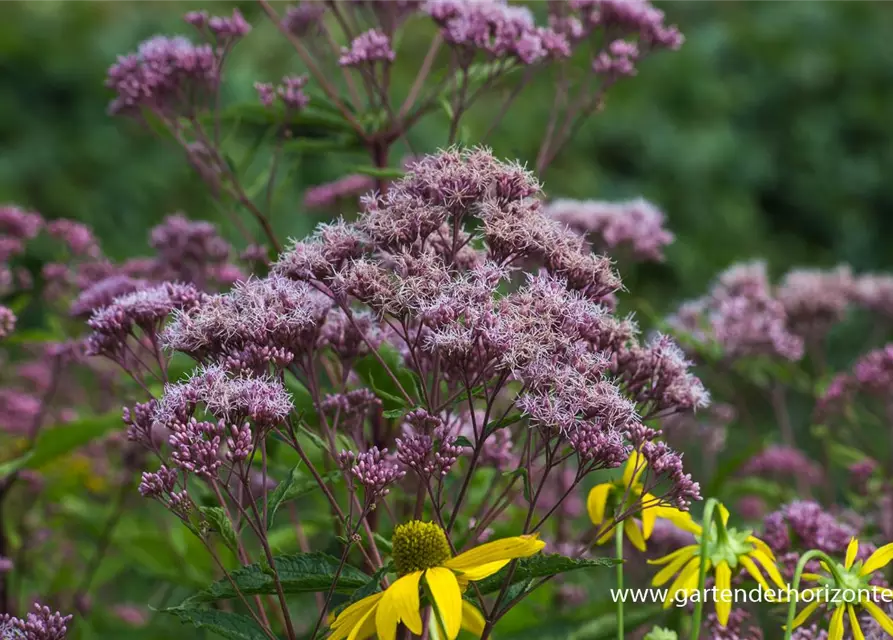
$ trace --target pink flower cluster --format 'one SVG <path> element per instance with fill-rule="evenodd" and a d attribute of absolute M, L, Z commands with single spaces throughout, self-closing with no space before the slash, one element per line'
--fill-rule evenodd
<path fill-rule="evenodd" d="M 548 204 L 544 211 L 547 216 L 567 225 L 582 235 L 598 249 L 613 251 L 625 248 L 635 259 L 645 261 L 663 261 L 663 248 L 673 241 L 674 235 L 664 228 L 665 216 L 660 210 L 646 200 L 640 198 L 624 202 L 580 201 L 565 199 L 558 199 Z"/>
<path fill-rule="evenodd" d="M 20 638 L 24 640 L 63 640 L 67 634 L 68 626 L 72 619 L 71 615 L 63 615 L 37 603 L 35 603 L 32 611 L 28 612 L 24 619 L 20 619 L 7 613 L 0 615 L 0 638 Z"/>
<path fill-rule="evenodd" d="M 349 48 L 343 48 L 339 63 L 342 67 L 356 67 L 378 63 L 388 64 L 394 61 L 396 56 L 391 46 L 390 38 L 378 29 L 371 29 L 354 38 Z"/>

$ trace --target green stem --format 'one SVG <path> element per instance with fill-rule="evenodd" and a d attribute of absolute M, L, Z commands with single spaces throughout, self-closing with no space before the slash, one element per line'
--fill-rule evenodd
<path fill-rule="evenodd" d="M 702 529 L 700 545 L 700 556 L 701 560 L 699 568 L 698 591 L 698 596 L 694 611 L 691 634 L 691 640 L 698 640 L 700 634 L 703 611 L 704 600 L 703 596 L 706 582 L 706 578 L 707 566 L 705 560 L 708 550 L 708 544 L 713 523 L 715 508 L 718 503 L 717 499 L 711 498 L 706 503 L 702 521 Z"/>
<path fill-rule="evenodd" d="M 621 560 L 616 569 L 618 594 L 617 603 L 617 636 L 618 640 L 623 640 L 625 636 L 624 631 L 624 611 L 623 594 L 619 593 L 624 589 L 624 575 L 623 550 L 623 525 L 618 523 L 615 527 L 615 547 L 617 559 Z"/>
<path fill-rule="evenodd" d="M 796 606 L 798 601 L 798 597 L 791 597 L 791 594 L 799 593 L 798 589 L 802 574 L 807 563 L 814 558 L 821 558 L 833 572 L 837 573 L 834 569 L 834 562 L 824 553 L 818 550 L 810 550 L 801 557 L 796 567 L 789 593 L 789 598 L 787 618 L 784 640 L 790 640 L 793 632 L 793 624 L 796 612 Z"/>

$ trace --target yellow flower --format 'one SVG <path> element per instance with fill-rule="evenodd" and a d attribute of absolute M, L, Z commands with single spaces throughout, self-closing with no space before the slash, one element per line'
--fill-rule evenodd
<path fill-rule="evenodd" d="M 805 573 L 800 576 L 804 580 L 817 583 L 817 587 L 799 592 L 813 591 L 811 602 L 794 619 L 792 629 L 804 624 L 816 609 L 823 604 L 827 604 L 833 610 L 828 633 L 829 640 L 840 640 L 844 637 L 845 615 L 848 620 L 852 637 L 856 640 L 864 640 L 865 636 L 859 624 L 857 609 L 865 609 L 887 633 L 893 636 L 893 621 L 872 599 L 872 595 L 883 596 L 886 603 L 893 595 L 893 590 L 870 585 L 872 574 L 886 567 L 893 559 L 893 542 L 877 549 L 865 562 L 855 560 L 858 553 L 858 542 L 854 537 L 848 545 L 844 563 L 822 563 L 822 567 L 827 571 L 827 575 L 809 574 Z M 827 602 L 823 599 L 830 594 L 833 601 Z"/>
<path fill-rule="evenodd" d="M 665 566 L 653 577 L 652 586 L 660 587 L 676 576 L 667 592 L 664 607 L 668 608 L 678 596 L 687 597 L 697 590 L 702 565 L 708 573 L 711 568 L 715 568 L 715 587 L 717 592 L 715 606 L 717 618 L 723 628 L 727 625 L 731 610 L 731 578 L 737 573 L 740 565 L 765 591 L 771 591 L 763 572 L 782 590 L 787 589 L 775 562 L 775 557 L 768 545 L 752 535 L 750 531 L 738 531 L 726 526 L 729 516 L 727 509 L 719 503 L 720 520 L 711 524 L 708 531 L 692 520 L 676 522 L 677 526 L 686 529 L 695 535 L 697 543 L 677 550 L 657 560 L 648 560 L 649 564 Z M 706 535 L 706 549 L 702 544 Z"/>
<path fill-rule="evenodd" d="M 600 484 L 592 488 L 587 499 L 587 508 L 590 518 L 594 525 L 601 526 L 605 520 L 605 515 L 609 501 L 615 498 L 617 502 L 624 501 L 623 509 L 626 510 L 638 504 L 641 512 L 641 524 L 630 516 L 623 521 L 624 534 L 633 546 L 640 551 L 646 550 L 646 542 L 652 534 L 655 522 L 659 518 L 667 519 L 675 522 L 679 520 L 690 520 L 689 514 L 674 508 L 661 505 L 658 498 L 646 492 L 640 478 L 646 467 L 645 458 L 634 450 L 628 459 L 621 481 Z M 600 535 L 596 543 L 600 545 L 606 544 L 613 536 L 613 526 Z"/>
<path fill-rule="evenodd" d="M 478 610 L 462 598 L 462 593 L 470 581 L 477 581 L 494 574 L 514 559 L 531 556 L 539 552 L 545 545 L 535 534 L 502 539 L 484 544 L 453 557 L 444 531 L 435 524 L 412 520 L 395 528 L 392 540 L 392 555 L 399 578 L 384 591 L 367 597 L 349 606 L 332 621 L 330 640 L 361 640 L 377 635 L 382 640 L 395 640 L 398 625 L 402 622 L 413 634 L 422 635 L 423 627 L 420 612 L 420 587 L 426 590 L 447 638 L 455 640 L 461 627 L 479 636 L 484 629 L 484 618 Z"/>

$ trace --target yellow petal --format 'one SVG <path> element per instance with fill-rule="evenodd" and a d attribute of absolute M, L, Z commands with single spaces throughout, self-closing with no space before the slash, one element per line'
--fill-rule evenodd
<path fill-rule="evenodd" d="M 812 582 L 817 582 L 823 578 L 819 574 L 809 573 L 801 573 L 801 580 Z"/>
<path fill-rule="evenodd" d="M 488 563 L 466 570 L 458 576 L 458 580 L 461 585 L 465 586 L 471 581 L 481 580 L 497 572 L 509 563 L 511 560 L 502 560 L 494 562 Z"/>
<path fill-rule="evenodd" d="M 847 569 L 851 568 L 856 557 L 858 552 L 858 540 L 854 537 L 852 537 L 849 543 L 846 551 L 845 562 L 845 568 Z"/>
<path fill-rule="evenodd" d="M 652 579 L 652 586 L 659 587 L 663 585 L 673 576 L 691 559 L 693 552 L 690 554 L 684 554 L 678 555 L 669 563 L 660 570 Z"/>
<path fill-rule="evenodd" d="M 587 500 L 587 509 L 590 518 L 594 525 L 600 525 L 604 520 L 604 516 L 609 495 L 614 485 L 606 483 L 597 485 L 590 490 Z"/>
<path fill-rule="evenodd" d="M 678 528 L 697 536 L 701 535 L 703 530 L 700 524 L 695 521 L 689 512 L 685 512 L 675 509 L 667 509 L 660 514 L 660 517 L 668 520 Z"/>
<path fill-rule="evenodd" d="M 871 554 L 860 571 L 860 576 L 866 576 L 888 565 L 893 558 L 893 543 L 889 543 L 879 548 Z"/>
<path fill-rule="evenodd" d="M 786 589 L 787 586 L 784 581 L 777 567 L 773 561 L 759 550 L 754 550 L 749 555 L 760 564 L 773 582 L 781 589 Z"/>
<path fill-rule="evenodd" d="M 376 634 L 376 626 L 375 622 L 374 609 L 370 609 L 363 618 L 359 620 L 357 624 L 350 633 L 347 638 L 347 640 L 366 640 L 375 636 Z"/>
<path fill-rule="evenodd" d="M 358 629 L 375 609 L 379 601 L 383 596 L 384 592 L 379 592 L 362 599 L 352 604 L 339 613 L 330 624 L 333 632 L 331 638 L 338 640 L 349 637 L 353 630 Z"/>
<path fill-rule="evenodd" d="M 700 557 L 694 557 L 685 566 L 676 578 L 668 590 L 664 604 L 664 608 L 668 608 L 676 598 L 677 593 L 687 594 L 697 586 L 701 561 Z"/>
<path fill-rule="evenodd" d="M 844 631 L 843 619 L 844 611 L 844 607 L 840 606 L 835 611 L 831 618 L 828 634 L 828 640 L 842 640 Z"/>
<path fill-rule="evenodd" d="M 817 600 L 809 604 L 797 615 L 792 624 L 792 628 L 795 629 L 805 623 L 816 609 L 817 609 L 820 603 Z"/>
<path fill-rule="evenodd" d="M 602 545 L 606 544 L 613 539 L 613 534 L 615 527 L 612 526 L 604 532 L 597 538 L 596 543 L 598 545 Z"/>
<path fill-rule="evenodd" d="M 537 535 L 526 535 L 522 536 L 506 538 L 483 544 L 446 561 L 442 566 L 465 573 L 476 567 L 500 561 L 532 556 L 542 550 L 545 545 L 543 541 L 539 540 Z"/>
<path fill-rule="evenodd" d="M 480 611 L 473 605 L 466 600 L 462 600 L 462 628 L 478 637 L 482 635 L 486 622 Z"/>
<path fill-rule="evenodd" d="M 459 633 L 462 617 L 462 597 L 459 585 L 454 573 L 449 569 L 442 567 L 435 567 L 425 571 L 425 580 L 430 590 L 434 605 L 439 613 L 439 619 L 443 622 L 445 634 L 449 640 L 455 640 Z"/>
<path fill-rule="evenodd" d="M 763 541 L 753 536 L 748 536 L 746 540 L 752 544 L 764 554 L 769 557 L 774 563 L 776 559 L 773 552 L 769 546 Z"/>
<path fill-rule="evenodd" d="M 401 622 L 415 634 L 421 635 L 423 628 L 421 617 L 419 611 L 420 606 L 419 597 L 419 582 L 423 572 L 418 571 L 403 576 L 393 583 L 385 592 L 377 608 L 375 620 L 376 629 L 380 640 L 395 640 L 397 628 Z"/>
<path fill-rule="evenodd" d="M 644 506 L 641 512 L 642 528 L 642 532 L 644 540 L 648 540 L 652 534 L 655 522 L 662 508 L 657 506 L 656 498 L 646 493 L 643 498 L 643 502 Z M 654 505 L 656 506 L 646 506 L 648 505 Z"/>
<path fill-rule="evenodd" d="M 637 550 L 644 552 L 646 548 L 645 542 L 641 531 L 639 527 L 639 523 L 634 519 L 630 517 L 625 520 L 623 525 L 626 536 L 629 541 Z"/>
<path fill-rule="evenodd" d="M 723 628 L 727 626 L 731 610 L 731 570 L 726 562 L 722 561 L 716 566 L 715 577 L 716 597 L 715 608 L 718 621 Z M 730 596 L 723 596 L 722 593 L 728 593 Z"/>
<path fill-rule="evenodd" d="M 751 559 L 746 556 L 739 557 L 739 561 L 746 570 L 765 591 L 771 591 L 771 588 L 755 563 Z"/>
<path fill-rule="evenodd" d="M 681 555 L 685 555 L 689 558 L 700 549 L 699 545 L 690 545 L 676 550 L 667 555 L 657 559 L 651 560 L 647 560 L 647 563 L 651 565 L 662 565 L 671 562 Z"/>
<path fill-rule="evenodd" d="M 623 476 L 623 486 L 632 488 L 639 483 L 640 477 L 646 466 L 646 459 L 637 450 L 633 450 L 625 466 Z"/>
<path fill-rule="evenodd" d="M 889 618 L 885 612 L 872 602 L 869 599 L 860 603 L 881 626 L 887 633 L 893 636 L 893 621 Z"/>
<path fill-rule="evenodd" d="M 851 630 L 854 640 L 865 640 L 865 637 L 862 631 L 854 607 L 851 605 L 847 605 L 847 611 Z"/>
<path fill-rule="evenodd" d="M 718 503 L 717 506 L 718 507 L 722 523 L 727 526 L 730 515 L 728 510 L 722 503 Z"/>

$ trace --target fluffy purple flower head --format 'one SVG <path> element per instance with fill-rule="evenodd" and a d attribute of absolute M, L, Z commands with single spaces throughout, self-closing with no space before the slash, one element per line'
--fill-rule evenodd
<path fill-rule="evenodd" d="M 99 247 L 95 237 L 89 227 L 80 223 L 66 219 L 58 219 L 48 223 L 46 229 L 50 235 L 61 240 L 66 244 L 73 255 L 95 257 L 99 255 Z"/>
<path fill-rule="evenodd" d="M 192 418 L 185 423 L 175 422 L 170 425 L 171 433 L 169 440 L 171 448 L 171 459 L 175 465 L 185 472 L 194 474 L 201 478 L 210 479 L 216 477 L 217 472 L 222 465 L 221 454 L 222 439 L 226 431 L 226 425 L 222 420 L 216 423 L 200 421 Z"/>
<path fill-rule="evenodd" d="M 367 451 L 357 454 L 350 452 L 343 452 L 339 457 L 343 466 L 364 488 L 368 501 L 375 502 L 388 494 L 390 485 L 403 478 L 405 472 L 387 458 L 387 449 L 380 450 L 375 446 Z"/>
<path fill-rule="evenodd" d="M 26 211 L 19 207 L 12 205 L 4 205 L 0 207 L 0 234 L 18 240 L 26 240 L 34 238 L 39 232 L 44 225 L 44 221 L 39 213 Z"/>
<path fill-rule="evenodd" d="M 110 113 L 138 113 L 142 106 L 166 115 L 197 105 L 182 102 L 184 96 L 191 95 L 196 92 L 209 94 L 219 81 L 219 62 L 210 44 L 196 45 L 182 37 L 156 36 L 140 44 L 137 52 L 122 56 L 108 71 L 106 86 L 115 91 L 116 97 L 109 106 Z"/>
<path fill-rule="evenodd" d="M 231 16 L 211 16 L 207 18 L 206 24 L 208 29 L 216 38 L 219 44 L 228 44 L 243 37 L 251 31 L 251 27 L 237 7 L 232 10 Z"/>
<path fill-rule="evenodd" d="M 445 41 L 460 51 L 460 64 L 468 66 L 478 51 L 490 58 L 513 58 L 526 65 L 533 64 L 548 56 L 558 57 L 568 51 L 569 43 L 562 40 L 562 34 L 546 29 L 537 28 L 528 8 L 510 5 L 502 1 L 486 2 L 463 2 L 459 0 L 430 0 L 424 9 L 441 28 L 441 33 Z"/>
<path fill-rule="evenodd" d="M 141 289 L 147 288 L 148 284 L 145 280 L 135 279 L 122 274 L 107 277 L 84 289 L 72 303 L 70 309 L 70 315 L 75 316 L 90 316 L 98 309 L 108 306 L 117 298 Z"/>
<path fill-rule="evenodd" d="M 178 477 L 178 472 L 163 465 L 162 464 L 157 472 L 142 472 L 141 481 L 138 489 L 140 494 L 144 497 L 148 498 L 163 499 L 174 491 Z"/>
<path fill-rule="evenodd" d="M 133 333 L 134 327 L 138 327 L 147 334 L 154 335 L 169 314 L 176 310 L 190 309 L 196 307 L 204 296 L 192 285 L 167 282 L 151 288 L 140 290 L 115 298 L 112 304 L 95 311 L 88 322 L 88 326 L 94 331 L 88 339 L 87 350 L 89 355 L 107 355 L 114 357 L 122 349 L 127 337 Z"/>
<path fill-rule="evenodd" d="M 17 318 L 14 312 L 4 305 L 0 305 L 0 339 L 8 337 L 15 329 Z"/>
<path fill-rule="evenodd" d="M 48 607 L 35 603 L 32 609 L 23 620 L 6 613 L 0 616 L 0 637 L 15 640 L 64 640 L 68 630 L 67 625 L 72 621 L 72 616 L 54 612 Z"/>
<path fill-rule="evenodd" d="M 839 555 L 844 553 L 851 538 L 860 533 L 849 525 L 841 522 L 831 514 L 823 510 L 819 504 L 809 501 L 795 501 L 768 515 L 764 518 L 762 538 L 776 554 L 780 554 L 795 550 L 818 549 L 830 555 Z M 870 545 L 860 545 L 860 559 L 871 553 Z"/>
<path fill-rule="evenodd" d="M 549 203 L 543 210 L 545 215 L 568 226 L 585 237 L 598 248 L 611 250 L 627 248 L 635 259 L 646 261 L 663 261 L 663 248 L 673 242 L 674 236 L 664 228 L 665 215 L 652 204 L 642 198 L 625 202 L 580 201 L 561 199 Z"/>
<path fill-rule="evenodd" d="M 193 283 L 204 289 L 209 281 L 213 279 L 215 274 L 228 260 L 231 249 L 230 244 L 220 236 L 217 228 L 214 224 L 204 221 L 192 221 L 180 212 L 165 218 L 162 223 L 151 230 L 150 244 L 157 253 L 155 270 L 159 279 L 174 280 Z"/>
<path fill-rule="evenodd" d="M 806 339 L 814 341 L 823 338 L 832 327 L 844 318 L 854 296 L 855 280 L 849 268 L 844 265 L 833 270 L 796 269 L 787 273 L 778 286 L 776 296 L 784 308 L 788 321 L 788 326 L 793 333 Z"/>
<path fill-rule="evenodd" d="M 395 58 L 395 53 L 391 47 L 390 38 L 378 29 L 371 29 L 354 38 L 349 48 L 343 48 L 339 63 L 343 67 L 357 67 L 363 65 L 370 65 L 380 62 L 386 64 L 393 62 Z"/>
<path fill-rule="evenodd" d="M 741 470 L 742 474 L 749 476 L 760 476 L 774 478 L 797 478 L 811 486 L 816 486 L 822 483 L 824 479 L 824 473 L 821 467 L 810 459 L 799 449 L 781 445 L 771 445 L 745 463 Z"/>
<path fill-rule="evenodd" d="M 312 187 L 305 192 L 303 202 L 304 207 L 308 209 L 323 209 L 333 206 L 340 200 L 355 198 L 374 189 L 376 184 L 372 177 L 360 174 L 350 174 L 332 182 Z"/>
<path fill-rule="evenodd" d="M 322 17 L 325 13 L 327 8 L 323 2 L 319 2 L 315 0 L 303 0 L 295 6 L 289 7 L 285 15 L 282 20 L 282 24 L 288 32 L 300 38 L 316 35 L 322 31 L 321 24 Z"/>

